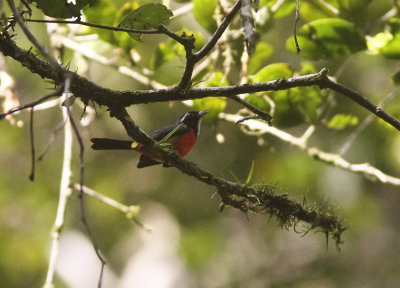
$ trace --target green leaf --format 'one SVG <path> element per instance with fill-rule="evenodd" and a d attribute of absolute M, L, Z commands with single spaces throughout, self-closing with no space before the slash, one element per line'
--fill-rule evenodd
<path fill-rule="evenodd" d="M 336 59 L 366 49 L 366 42 L 364 38 L 357 30 L 354 24 L 345 20 L 338 18 L 326 18 L 313 21 L 303 26 L 298 33 L 298 40 L 302 51 L 301 55 L 306 58 L 314 60 L 325 59 Z M 296 52 L 296 48 L 292 37 L 287 40 L 286 45 L 289 50 Z"/>
<path fill-rule="evenodd" d="M 167 42 L 161 42 L 158 46 L 153 56 L 151 66 L 155 69 L 159 68 L 161 65 L 172 60 L 173 59 L 178 55 L 182 55 L 183 52 L 184 54 L 184 47 L 175 41 L 171 41 Z"/>
<path fill-rule="evenodd" d="M 400 71 L 399 71 L 392 76 L 392 80 L 397 87 L 400 87 Z"/>
<path fill-rule="evenodd" d="M 242 185 L 242 184 L 236 175 L 235 175 L 233 171 L 229 169 L 228 172 L 229 170 L 229 172 L 232 176 L 237 184 Z"/>
<path fill-rule="evenodd" d="M 193 106 L 195 110 L 207 110 L 208 112 L 204 117 L 204 123 L 207 125 L 215 124 L 219 118 L 219 114 L 225 110 L 226 106 L 226 99 L 222 97 L 209 97 L 201 99 L 196 99 L 193 101 L 194 105 Z M 215 72 L 211 78 L 207 79 L 205 87 L 212 87 L 225 86 L 229 84 L 226 80 L 224 76 L 221 72 Z"/>
<path fill-rule="evenodd" d="M 311 62 L 302 62 L 301 65 L 301 69 L 299 73 L 301 75 L 313 74 L 317 72 L 314 66 Z"/>
<path fill-rule="evenodd" d="M 380 54 L 387 58 L 392 59 L 400 59 L 400 19 L 398 18 L 391 18 L 388 22 L 388 29 L 390 34 L 385 36 L 387 36 L 386 41 L 379 50 Z"/>
<path fill-rule="evenodd" d="M 358 119 L 356 116 L 348 114 L 336 114 L 336 115 L 332 117 L 330 121 L 327 123 L 327 127 L 331 129 L 338 130 L 342 130 L 348 127 L 357 125 L 358 123 Z"/>
<path fill-rule="evenodd" d="M 219 118 L 218 119 L 219 114 L 225 110 L 226 106 L 226 99 L 221 97 L 206 97 L 208 98 L 198 99 L 194 100 L 194 103 L 193 107 L 197 110 L 206 110 L 209 112 L 204 116 L 204 120 L 203 120 L 206 125 L 211 125 L 217 123 Z"/>
<path fill-rule="evenodd" d="M 129 52 L 138 42 L 131 37 L 128 33 L 119 32 L 115 31 L 113 33 L 116 44 L 126 52 L 129 54 Z M 129 1 L 124 4 L 116 13 L 113 26 L 118 26 L 125 17 L 133 10 L 138 9 L 139 5 L 138 1 L 134 0 L 135 1 Z"/>
<path fill-rule="evenodd" d="M 318 120 L 319 116 L 319 109 L 322 104 L 322 98 L 320 89 L 317 87 L 297 87 L 287 90 L 268 92 L 267 95 L 275 104 L 274 118 L 273 120 L 275 125 L 283 127 L 289 127 L 301 124 L 305 122 L 313 122 Z M 265 67 L 256 74 L 252 80 L 255 82 L 262 82 L 284 78 L 288 78 L 293 76 L 294 72 L 287 63 L 276 63 Z M 270 104 L 264 99 L 265 93 L 258 93 L 256 94 L 252 94 L 246 97 L 246 101 L 265 111 L 270 111 Z M 311 63 L 304 63 L 300 74 L 305 74 L 314 73 L 315 70 Z"/>
<path fill-rule="evenodd" d="M 306 22 L 310 22 L 318 19 L 334 17 L 335 15 L 332 11 L 328 9 L 323 5 L 322 6 L 321 2 L 317 2 L 313 1 L 315 2 L 305 2 L 301 3 L 300 8 L 299 6 L 301 18 L 305 20 Z"/>
<path fill-rule="evenodd" d="M 92 5 L 98 0 L 77 0 L 75 5 L 66 0 L 29 0 L 30 3 L 34 2 L 37 3 L 37 8 L 41 9 L 45 15 L 56 18 L 64 18 L 79 17 L 81 9 L 88 4 Z"/>
<path fill-rule="evenodd" d="M 211 33 L 215 31 L 217 27 L 217 23 L 214 17 L 214 15 L 216 11 L 218 3 L 218 0 L 193 0 L 194 7 L 193 8 L 193 14 L 198 23 L 209 32 Z"/>
<path fill-rule="evenodd" d="M 206 87 L 224 86 L 230 85 L 229 84 L 229 83 L 226 79 L 226 78 L 223 73 L 219 72 L 217 72 L 211 75 L 213 76 L 206 80 Z"/>
<path fill-rule="evenodd" d="M 263 111 L 269 112 L 271 108 L 270 104 L 263 98 L 264 93 L 258 93 L 254 94 L 251 94 L 247 96 L 246 96 L 245 100 L 251 104 L 252 105 L 258 108 Z"/>
<path fill-rule="evenodd" d="M 272 80 L 276 80 L 282 78 L 288 78 L 292 76 L 293 75 L 293 71 L 287 63 L 275 63 L 265 67 L 255 74 L 253 78 L 252 77 L 252 82 L 267 82 Z"/>
<path fill-rule="evenodd" d="M 385 57 L 391 59 L 400 59 L 400 35 L 396 35 L 396 37 L 395 37 L 384 46 L 380 49 L 380 53 Z"/>
<path fill-rule="evenodd" d="M 250 58 L 248 66 L 248 74 L 251 75 L 255 73 L 257 71 L 265 64 L 267 59 L 272 55 L 273 51 L 273 46 L 265 42 L 261 42 L 259 43 L 258 43 L 255 51 Z"/>
<path fill-rule="evenodd" d="M 299 123 L 291 122 L 295 125 L 300 124 L 303 122 L 309 123 L 318 121 L 320 114 L 319 109 L 323 103 L 322 99 L 321 90 L 317 87 L 297 87 L 290 90 L 290 95 L 289 93 L 290 100 L 291 106 L 292 104 L 292 109 L 296 111 L 294 115 L 299 114 L 299 118 L 298 119 Z M 293 113 L 292 111 L 288 113 Z"/>
<path fill-rule="evenodd" d="M 381 52 L 379 51 L 393 39 L 393 35 L 391 33 L 387 32 L 381 32 L 372 37 L 368 37 L 367 39 L 367 43 L 368 51 L 370 54 L 377 54 Z"/>
<path fill-rule="evenodd" d="M 337 0 L 339 7 L 339 9 L 344 10 L 351 12 L 354 11 L 358 11 L 366 9 L 366 8 L 372 0 Z"/>
<path fill-rule="evenodd" d="M 270 99 L 275 103 L 274 124 L 280 126 L 290 126 L 294 120 L 297 124 L 297 122 L 302 120 L 301 115 L 296 111 L 291 111 L 290 90 L 283 90 L 281 91 L 271 92 L 267 94 Z M 288 78 L 293 76 L 293 71 L 288 64 L 284 63 L 274 63 L 263 68 L 254 76 L 253 81 L 256 82 L 265 82 L 273 80 L 277 80 L 283 78 Z M 258 103 L 257 107 L 262 109 L 268 112 L 270 104 L 264 99 L 263 94 L 258 93 L 257 96 L 249 96 L 245 98 L 251 103 L 259 102 Z M 258 100 L 254 99 L 256 97 L 261 97 Z"/>
<path fill-rule="evenodd" d="M 253 176 L 254 168 L 254 163 L 255 163 L 253 159 L 251 166 L 248 176 L 245 183 L 246 186 L 249 185 Z"/>
<path fill-rule="evenodd" d="M 388 24 L 389 32 L 394 35 L 399 34 L 400 32 L 400 18 L 390 18 L 388 22 Z"/>
<path fill-rule="evenodd" d="M 268 5 L 269 8 L 273 8 L 274 10 L 274 15 L 273 13 L 274 18 L 280 18 L 284 17 L 288 15 L 294 10 L 296 6 L 296 2 L 292 0 L 261 0 L 260 3 L 260 8 L 266 6 L 264 5 Z"/>
<path fill-rule="evenodd" d="M 86 18 L 87 22 L 94 23 L 106 26 L 114 26 L 114 20 L 116 16 L 117 9 L 111 0 L 98 0 L 95 4 L 89 7 L 85 7 L 82 11 Z M 114 32 L 110 30 L 98 29 L 91 27 L 89 28 L 96 33 L 99 37 L 101 39 L 107 42 L 114 44 L 115 40 L 113 34 Z"/>
<path fill-rule="evenodd" d="M 154 70 L 158 68 L 164 64 L 172 60 L 176 57 L 180 57 L 184 60 L 186 53 L 184 47 L 174 40 L 170 39 L 169 41 L 165 42 L 161 42 L 156 49 L 151 60 L 151 66 Z M 200 33 L 194 33 L 190 31 L 184 30 L 181 34 L 185 33 L 187 35 L 194 35 L 195 39 L 196 39 L 195 44 L 195 51 L 200 49 L 205 44 L 204 39 Z"/>
<path fill-rule="evenodd" d="M 304 123 L 304 117 L 298 107 L 299 96 L 298 98 L 299 93 L 295 92 L 292 90 L 286 90 L 284 91 L 279 91 L 273 92 L 269 94 L 270 98 L 274 101 L 275 105 L 275 111 L 273 121 L 275 125 L 282 127 L 289 127 L 297 125 Z"/>
<path fill-rule="evenodd" d="M 166 24 L 169 20 L 169 18 L 173 15 L 172 11 L 165 6 L 161 4 L 157 3 L 150 3 L 141 6 L 127 15 L 118 26 L 120 27 L 132 29 L 144 30 L 152 28 L 156 28 L 162 24 Z M 128 33 L 133 38 L 139 42 L 142 34 L 138 33 Z"/>

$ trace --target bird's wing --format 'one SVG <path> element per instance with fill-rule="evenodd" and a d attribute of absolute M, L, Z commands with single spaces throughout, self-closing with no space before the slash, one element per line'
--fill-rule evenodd
<path fill-rule="evenodd" d="M 180 124 L 173 124 L 153 131 L 148 135 L 151 137 L 156 141 L 160 141 L 161 140 L 165 137 L 179 125 Z M 191 129 L 187 126 L 188 125 L 182 124 L 178 130 L 174 133 L 171 138 L 176 138 L 174 137 L 182 135 L 186 133 Z"/>

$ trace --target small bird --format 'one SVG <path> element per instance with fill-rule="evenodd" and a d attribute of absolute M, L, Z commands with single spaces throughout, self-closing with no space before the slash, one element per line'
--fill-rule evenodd
<path fill-rule="evenodd" d="M 163 127 L 152 132 L 148 135 L 156 141 L 160 141 L 175 129 L 177 129 L 173 134 L 166 142 L 170 143 L 175 151 L 183 158 L 193 147 L 199 134 L 202 117 L 209 111 L 204 110 L 199 112 L 191 111 L 184 113 L 175 124 Z M 133 150 L 142 154 L 136 168 L 142 168 L 154 165 L 161 164 L 161 160 L 158 154 L 145 147 L 143 144 L 130 140 L 118 140 L 106 138 L 92 138 L 92 149 L 97 150 Z"/>

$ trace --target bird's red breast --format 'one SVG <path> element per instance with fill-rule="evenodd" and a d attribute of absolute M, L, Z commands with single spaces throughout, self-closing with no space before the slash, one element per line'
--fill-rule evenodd
<path fill-rule="evenodd" d="M 193 129 L 190 129 L 187 133 L 172 140 L 172 144 L 174 148 L 178 153 L 181 157 L 184 157 L 193 147 L 196 141 L 196 137 L 195 133 Z"/>
<path fill-rule="evenodd" d="M 181 157 L 184 157 L 193 147 L 196 141 L 196 137 L 195 133 L 193 129 L 190 129 L 188 132 L 183 135 L 176 136 L 172 136 L 169 140 L 173 147 L 178 153 Z M 140 143 L 136 146 L 138 147 L 132 149 L 155 160 L 161 160 L 158 154 L 153 151 L 152 151 Z"/>

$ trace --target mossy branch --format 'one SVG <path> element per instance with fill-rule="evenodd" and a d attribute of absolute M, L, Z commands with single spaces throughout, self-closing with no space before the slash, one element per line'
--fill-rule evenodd
<path fill-rule="evenodd" d="M 268 215 L 276 217 L 281 226 L 287 228 L 292 227 L 295 229 L 297 223 L 302 222 L 306 223 L 307 227 L 303 232 L 305 233 L 313 229 L 318 229 L 331 237 L 335 242 L 338 248 L 342 241 L 342 232 L 346 229 L 334 213 L 328 209 L 319 208 L 307 206 L 307 203 L 300 203 L 289 199 L 287 194 L 279 193 L 278 189 L 272 185 L 241 185 L 237 183 L 229 181 L 199 167 L 194 163 L 185 160 L 180 157 L 169 149 L 164 149 L 140 129 L 129 115 L 124 107 L 111 107 L 111 114 L 121 122 L 129 136 L 153 149 L 162 157 L 163 161 L 176 168 L 185 174 L 194 177 L 201 182 L 213 186 L 216 190 L 221 199 L 221 207 L 226 206 L 231 206 L 244 212 L 265 213 Z"/>

